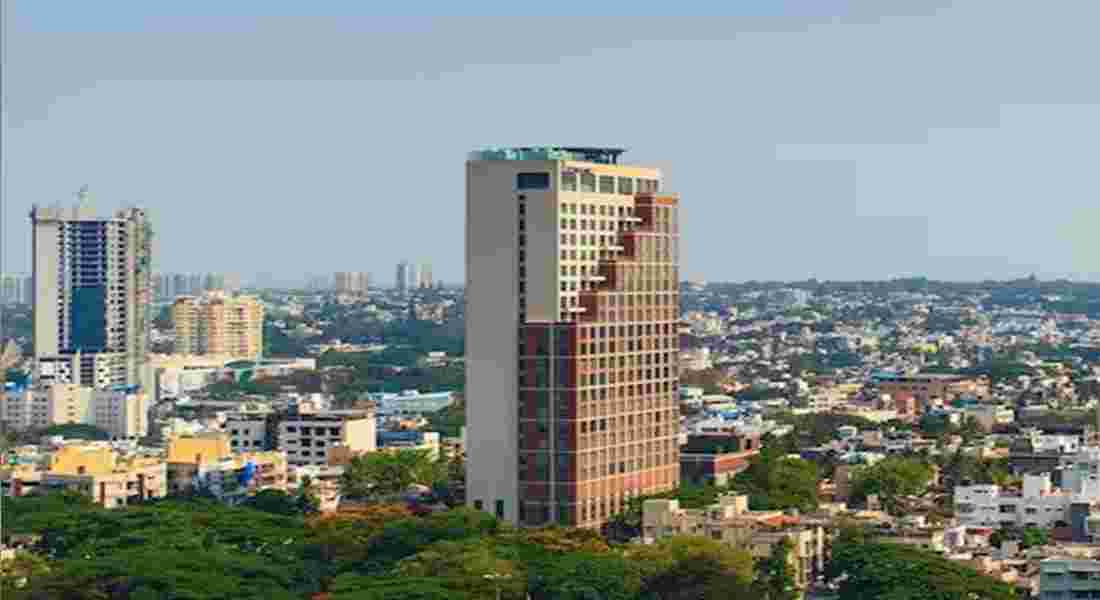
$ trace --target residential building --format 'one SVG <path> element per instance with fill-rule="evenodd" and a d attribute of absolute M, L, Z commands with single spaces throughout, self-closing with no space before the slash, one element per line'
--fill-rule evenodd
<path fill-rule="evenodd" d="M 220 431 L 196 436 L 174 438 L 169 443 L 167 457 L 167 471 L 170 491 L 175 495 L 200 491 L 207 492 L 220 500 L 235 504 L 263 489 L 287 490 L 288 480 L 288 467 L 286 455 L 282 452 L 266 451 L 235 453 L 230 449 L 228 436 Z"/>
<path fill-rule="evenodd" d="M 989 397 L 989 388 L 987 380 L 962 375 L 940 374 L 919 374 L 906 376 L 900 375 L 883 376 L 878 380 L 878 387 L 880 394 L 888 395 L 892 398 L 902 398 L 915 400 L 918 410 L 924 412 L 938 403 L 944 405 L 962 396 L 971 396 L 981 400 Z"/>
<path fill-rule="evenodd" d="M 473 153 L 467 164 L 466 249 L 467 489 L 467 503 L 516 524 L 597 527 L 626 506 L 630 497 L 675 489 L 679 483 L 678 424 L 679 296 L 678 273 L 679 224 L 677 196 L 660 192 L 661 174 L 658 169 L 618 164 L 622 150 L 606 148 L 514 148 Z"/>
<path fill-rule="evenodd" d="M 369 285 L 369 277 L 368 273 L 362 272 L 336 272 L 334 275 L 334 286 L 337 293 L 362 295 L 367 293 Z"/>
<path fill-rule="evenodd" d="M 432 267 L 430 263 L 420 263 L 417 275 L 416 287 L 420 289 L 429 289 L 433 287 L 432 271 Z"/>
<path fill-rule="evenodd" d="M 137 440 L 149 434 L 149 412 L 151 405 L 149 395 L 135 386 L 133 387 L 117 386 L 111 389 L 98 389 L 94 391 L 94 419 L 92 424 L 109 433 L 115 440 Z"/>
<path fill-rule="evenodd" d="M 1063 558 L 1048 558 L 1040 562 L 1039 600 L 1073 600 L 1083 598 L 1100 598 L 1100 561 L 1094 560 Z"/>
<path fill-rule="evenodd" d="M 426 450 L 433 460 L 439 458 L 441 449 L 440 436 L 439 432 L 411 431 L 378 431 L 377 436 L 377 450 L 388 450 L 392 451 L 405 450 Z"/>
<path fill-rule="evenodd" d="M 286 415 L 278 425 L 278 448 L 285 452 L 291 465 L 327 465 L 329 448 L 342 447 L 354 452 L 369 452 L 377 449 L 376 417 L 373 409 L 357 409 L 352 410 L 296 415 Z"/>
<path fill-rule="evenodd" d="M 107 508 L 121 507 L 144 500 L 164 497 L 167 493 L 167 479 L 165 462 L 161 458 L 138 455 L 123 455 L 104 444 L 76 444 L 63 446 L 52 452 L 48 469 L 42 475 L 41 487 L 50 490 L 68 490 L 90 496 L 95 503 Z"/>
<path fill-rule="evenodd" d="M 201 297 L 187 296 L 178 298 L 172 305 L 171 314 L 175 329 L 175 353 L 181 354 L 208 355 L 229 355 L 237 359 L 256 360 L 263 354 L 263 329 L 264 307 L 260 300 L 252 296 L 234 296 L 219 292 L 208 292 Z"/>
<path fill-rule="evenodd" d="M 99 389 L 71 384 L 54 384 L 48 386 L 8 390 L 0 399 L 0 421 L 17 430 L 42 428 L 62 424 L 86 424 L 95 426 L 107 432 L 116 440 L 136 440 L 148 435 L 148 413 L 150 406 L 148 395 L 136 386 L 117 386 Z"/>
<path fill-rule="evenodd" d="M 48 387 L 30 388 L 16 388 L 5 391 L 0 406 L 0 420 L 15 430 L 38 429 L 58 424 L 79 423 L 91 423 L 95 417 L 92 411 L 92 389 L 72 384 L 56 384 Z"/>
<path fill-rule="evenodd" d="M 89 204 L 90 197 L 86 186 L 78 192 L 76 206 L 69 208 L 34 206 L 31 212 L 34 295 L 34 348 L 37 383 L 69 383 L 98 387 L 117 385 L 148 385 L 151 377 L 146 368 L 153 287 L 151 267 L 152 227 L 146 212 L 139 208 L 122 209 L 110 218 L 96 217 Z"/>
<path fill-rule="evenodd" d="M 731 546 L 748 550 L 755 560 L 771 556 L 773 546 L 783 540 L 787 540 L 792 544 L 788 559 L 794 573 L 796 587 L 804 590 L 823 570 L 826 557 L 826 535 L 824 529 L 818 524 L 776 511 L 748 511 L 748 496 L 727 494 L 719 497 L 718 502 L 702 509 L 681 509 L 677 500 L 651 499 L 643 502 L 643 542 L 648 543 L 668 536 L 687 535 L 705 536 Z"/>
<path fill-rule="evenodd" d="M 724 486 L 732 483 L 732 478 L 747 468 L 751 457 L 759 453 L 761 445 L 759 434 L 710 434 L 708 435 L 690 435 L 685 445 L 680 449 L 681 480 L 699 484 L 709 484 Z"/>

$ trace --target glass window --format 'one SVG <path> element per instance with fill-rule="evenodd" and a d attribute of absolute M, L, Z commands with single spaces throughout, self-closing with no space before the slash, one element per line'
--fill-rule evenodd
<path fill-rule="evenodd" d="M 599 176 L 599 193 L 610 194 L 615 193 L 615 178 L 611 176 Z"/>
<path fill-rule="evenodd" d="M 562 177 L 561 186 L 563 191 L 577 191 L 577 174 L 574 172 L 563 172 Z"/>
<path fill-rule="evenodd" d="M 517 173 L 516 190 L 545 190 L 550 189 L 550 174 L 547 172 L 527 172 L 527 173 Z"/>
<path fill-rule="evenodd" d="M 627 177 L 618 177 L 618 193 L 624 195 L 630 195 L 634 193 L 633 178 Z"/>
<path fill-rule="evenodd" d="M 596 192 L 596 177 L 593 173 L 587 172 L 589 173 L 582 173 L 580 179 L 580 188 L 582 192 Z"/>

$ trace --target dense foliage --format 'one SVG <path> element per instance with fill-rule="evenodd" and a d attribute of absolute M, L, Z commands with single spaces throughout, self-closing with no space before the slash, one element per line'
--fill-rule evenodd
<path fill-rule="evenodd" d="M 6 499 L 5 527 L 10 534 L 35 533 L 42 535 L 33 555 L 21 556 L 17 566 L 28 579 L 26 587 L 15 589 L 1 572 L 4 599 L 147 599 L 300 598 L 327 590 L 333 599 L 490 599 L 556 599 L 671 600 L 705 598 L 751 598 L 752 561 L 748 554 L 705 538 L 671 538 L 650 546 L 610 547 L 593 531 L 560 529 L 515 530 L 482 512 L 460 509 L 416 517 L 401 505 L 375 504 L 344 512 L 311 516 L 273 514 L 246 507 L 230 508 L 205 499 L 166 500 L 109 511 L 93 506 L 78 496 L 55 496 Z"/>
<path fill-rule="evenodd" d="M 833 547 L 829 570 L 830 577 L 846 576 L 840 582 L 839 600 L 1007 600 L 1015 597 L 1015 590 L 1009 585 L 981 574 L 972 568 L 929 551 L 906 545 L 869 543 L 843 537 Z"/>
<path fill-rule="evenodd" d="M 891 513 L 897 513 L 898 499 L 904 496 L 918 496 L 926 491 L 933 477 L 932 466 L 917 458 L 889 457 L 870 465 L 857 469 L 853 474 L 851 486 L 852 499 L 858 502 L 864 502 L 870 495 L 876 495 L 884 507 Z"/>

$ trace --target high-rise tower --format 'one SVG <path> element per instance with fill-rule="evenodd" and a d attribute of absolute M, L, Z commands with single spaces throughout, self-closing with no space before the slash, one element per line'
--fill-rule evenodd
<path fill-rule="evenodd" d="M 397 264 L 395 278 L 395 290 L 400 293 L 406 292 L 408 288 L 409 264 L 407 261 L 402 261 Z"/>
<path fill-rule="evenodd" d="M 142 208 L 121 209 L 111 218 L 96 217 L 89 203 L 90 198 L 86 185 L 78 194 L 77 204 L 70 208 L 34 206 L 31 213 L 33 232 L 34 340 L 37 380 L 43 383 L 58 382 L 100 387 L 148 384 L 147 359 L 152 296 L 151 250 L 153 235 L 150 220 Z"/>
<path fill-rule="evenodd" d="M 521 148 L 473 153 L 467 164 L 466 297 L 467 498 L 470 504 L 522 525 L 558 524 L 596 528 L 625 507 L 631 497 L 674 489 L 679 484 L 678 427 L 678 196 L 661 193 L 661 173 L 656 169 L 618 164 L 622 150 L 599 148 Z"/>

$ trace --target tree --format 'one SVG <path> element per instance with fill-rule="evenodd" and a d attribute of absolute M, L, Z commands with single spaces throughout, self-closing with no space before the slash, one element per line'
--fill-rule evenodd
<path fill-rule="evenodd" d="M 829 577 L 840 581 L 839 600 L 1009 600 L 1015 597 L 1014 588 L 961 563 L 949 560 L 929 551 L 906 545 L 865 543 L 841 538 L 833 545 L 832 556 L 827 569 Z"/>
<path fill-rule="evenodd" d="M 933 476 L 931 466 L 916 458 L 888 457 L 869 466 L 856 469 L 851 486 L 853 499 L 861 502 L 871 495 L 876 495 L 890 513 L 897 512 L 899 497 L 920 495 L 925 492 Z"/>
<path fill-rule="evenodd" d="M 394 498 L 405 492 L 412 484 L 431 485 L 446 478 L 445 465 L 433 459 L 430 452 L 426 450 L 400 450 L 395 452 L 375 452 L 353 457 L 341 477 L 341 490 L 344 496 L 354 499 L 381 500 Z"/>
<path fill-rule="evenodd" d="M 696 536 L 677 536 L 663 539 L 653 544 L 640 546 L 627 552 L 627 557 L 637 562 L 642 568 L 642 596 L 663 600 L 699 600 L 749 598 L 752 579 L 752 558 L 746 551 L 735 549 L 712 539 Z"/>
<path fill-rule="evenodd" d="M 299 513 L 299 506 L 294 497 L 282 490 L 266 489 L 258 492 L 253 496 L 247 499 L 245 504 L 255 509 L 274 514 L 283 515 L 294 515 Z"/>
<path fill-rule="evenodd" d="M 797 600 L 800 594 L 796 586 L 795 574 L 789 560 L 792 544 L 789 539 L 784 538 L 772 546 L 770 555 L 756 563 L 756 589 L 763 600 Z"/>
<path fill-rule="evenodd" d="M 751 459 L 749 467 L 734 478 L 735 488 L 749 495 L 750 506 L 756 510 L 796 509 L 809 511 L 817 507 L 817 491 L 818 477 L 816 465 L 808 461 L 787 456 L 784 448 L 777 444 L 765 444 L 760 453 Z"/>

